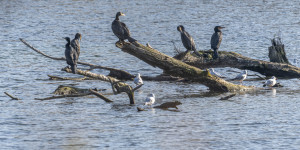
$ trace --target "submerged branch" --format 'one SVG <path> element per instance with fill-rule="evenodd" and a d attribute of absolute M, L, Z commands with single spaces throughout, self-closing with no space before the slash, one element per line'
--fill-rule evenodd
<path fill-rule="evenodd" d="M 84 77 L 82 78 L 74 78 L 64 77 L 60 77 L 56 76 L 48 75 L 49 79 L 52 80 L 76 80 L 74 81 L 80 80 L 78 81 L 83 80 L 92 80 L 93 78 Z"/>
<path fill-rule="evenodd" d="M 113 102 L 113 101 L 109 99 L 100 93 L 98 93 L 98 92 L 91 89 L 89 91 L 96 96 L 102 99 L 107 102 Z"/>
<path fill-rule="evenodd" d="M 35 98 L 35 100 L 43 100 L 41 101 L 45 100 L 49 100 L 62 98 L 71 97 L 81 97 L 93 94 L 91 93 L 81 93 L 79 94 L 75 94 L 67 95 L 55 96 L 43 98 Z"/>
<path fill-rule="evenodd" d="M 6 92 L 3 93 L 5 94 L 9 97 L 14 100 L 21 100 L 18 98 L 13 96 Z"/>

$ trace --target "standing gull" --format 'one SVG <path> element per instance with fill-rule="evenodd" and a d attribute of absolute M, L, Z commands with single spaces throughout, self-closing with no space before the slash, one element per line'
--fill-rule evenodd
<path fill-rule="evenodd" d="M 211 40 L 211 49 L 215 50 L 214 51 L 213 59 L 214 57 L 214 59 L 218 58 L 218 50 L 222 41 L 222 34 L 221 29 L 225 28 L 226 27 L 216 26 L 214 29 L 215 33 L 212 35 Z"/>
<path fill-rule="evenodd" d="M 152 94 L 148 94 L 146 100 L 145 99 L 145 104 L 143 105 L 149 105 L 150 107 L 153 103 L 154 105 L 155 100 L 155 96 L 152 92 Z"/>
<path fill-rule="evenodd" d="M 209 68 L 210 74 L 218 77 L 221 78 L 222 76 L 218 73 L 214 71 L 214 68 Z"/>
<path fill-rule="evenodd" d="M 236 76 L 233 80 L 238 81 L 242 84 L 243 80 L 245 80 L 247 76 L 247 70 L 244 70 L 243 72 Z"/>
<path fill-rule="evenodd" d="M 199 53 L 196 49 L 195 43 L 193 37 L 192 39 L 192 35 L 191 37 L 188 32 L 186 32 L 184 27 L 181 25 L 180 24 L 177 28 L 177 29 L 180 33 L 181 35 L 181 39 L 184 46 L 187 50 L 186 52 L 190 51 L 194 51 L 196 55 L 201 56 Z"/>
<path fill-rule="evenodd" d="M 264 84 L 263 87 L 268 86 L 269 87 L 273 87 L 276 83 L 277 78 L 274 76 L 272 76 L 271 79 L 267 80 Z"/>
<path fill-rule="evenodd" d="M 69 37 L 65 37 L 65 39 L 67 42 L 67 44 L 65 46 L 65 55 L 67 64 L 71 66 L 72 73 L 76 74 L 77 64 L 78 59 L 78 55 L 75 49 L 71 46 L 71 42 Z"/>
<path fill-rule="evenodd" d="M 144 84 L 143 83 L 143 81 L 140 75 L 140 74 L 139 72 L 135 78 L 134 77 L 134 82 L 136 85 L 136 86 Z"/>
<path fill-rule="evenodd" d="M 124 23 L 119 20 L 119 16 L 125 16 L 125 14 L 121 12 L 117 12 L 115 19 L 112 23 L 111 27 L 114 34 L 119 38 L 119 42 L 124 42 L 125 39 L 128 39 L 129 42 L 135 42 L 136 40 L 130 37 L 130 32 L 125 23 Z"/>

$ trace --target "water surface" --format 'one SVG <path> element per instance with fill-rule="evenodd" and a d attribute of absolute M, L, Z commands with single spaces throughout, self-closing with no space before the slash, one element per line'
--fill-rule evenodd
<path fill-rule="evenodd" d="M 136 107 L 128 105 L 129 101 L 126 94 L 108 96 L 115 102 L 109 104 L 94 96 L 61 99 L 46 101 L 38 101 L 33 99 L 51 96 L 53 91 L 60 85 L 72 85 L 79 88 L 101 88 L 108 89 L 106 93 L 112 92 L 108 83 L 100 81 L 49 81 L 47 75 L 55 75 L 65 77 L 81 77 L 60 71 L 60 69 L 66 66 L 65 62 L 48 59 L 34 52 L 21 43 L 18 39 L 23 38 L 35 47 L 52 56 L 63 57 L 65 42 L 63 38 L 67 36 L 73 37 L 77 31 L 82 34 L 80 61 L 122 69 L 134 74 L 139 73 L 143 75 L 154 76 L 163 72 L 159 69 L 152 67 L 115 47 L 116 38 L 111 31 L 111 24 L 117 11 L 122 11 L 127 15 L 120 19 L 126 23 L 134 37 L 144 44 L 148 42 L 155 48 L 173 57 L 176 53 L 171 42 L 175 41 L 177 46 L 183 51 L 179 32 L 175 29 L 180 24 L 184 25 L 186 29 L 194 38 L 198 49 L 206 50 L 210 48 L 210 38 L 213 32 L 213 26 L 220 25 L 225 26 L 224 35 L 221 50 L 238 52 L 243 55 L 258 59 L 267 60 L 268 48 L 270 40 L 276 33 L 280 33 L 286 48 L 287 56 L 292 62 L 299 59 L 298 50 L 300 30 L 299 12 L 300 2 L 295 0 L 287 1 L 282 0 L 272 1 L 257 0 L 253 1 L 223 1 L 219 0 L 185 1 L 97 1 L 89 0 L 79 1 L 1 0 L 0 5 L 0 30 L 1 64 L 0 68 L 1 92 L 5 91 L 22 99 L 22 101 L 13 101 L 3 94 L 0 95 L 0 141 L 1 149 L 162 149 L 300 149 L 300 132 L 299 87 L 300 83 L 298 79 L 278 79 L 284 88 L 267 89 L 244 94 L 240 94 L 227 101 L 220 101 L 219 98 L 228 94 L 210 94 L 206 87 L 197 83 L 147 82 L 135 95 L 137 105 L 142 104 L 148 93 L 155 93 L 157 97 L 157 105 L 166 102 L 178 100 L 184 104 L 179 106 L 179 111 L 169 111 L 158 109 L 152 109 L 142 112 L 137 112 Z M 224 68 L 214 69 L 229 78 L 235 77 L 236 73 L 227 70 L 239 71 L 238 69 Z M 245 85 L 263 86 L 261 81 L 244 81 Z M 93 72 L 106 74 L 106 71 L 96 70 Z M 82 70 L 87 67 L 79 66 Z M 249 74 L 256 74 L 250 70 Z"/>

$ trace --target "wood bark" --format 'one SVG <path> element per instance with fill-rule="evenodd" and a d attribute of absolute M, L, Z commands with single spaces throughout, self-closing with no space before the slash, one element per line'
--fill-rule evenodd
<path fill-rule="evenodd" d="M 186 78 L 190 80 L 196 81 L 207 86 L 210 90 L 215 91 L 225 92 L 232 91 L 237 91 L 253 89 L 253 87 L 251 87 L 240 85 L 236 85 L 232 83 L 226 81 L 220 78 L 213 76 L 208 72 L 210 71 L 204 71 L 196 67 L 187 64 L 179 60 L 173 58 L 160 52 L 159 51 L 152 48 L 147 47 L 137 42 L 132 43 L 122 42 L 117 42 L 116 45 L 119 48 L 123 51 L 128 53 L 142 60 L 150 65 L 154 67 L 158 67 L 164 70 L 165 73 L 175 76 Z"/>
<path fill-rule="evenodd" d="M 199 68 L 203 69 L 208 68 L 229 67 L 241 69 L 246 70 L 244 69 L 255 71 L 267 76 L 272 76 L 288 78 L 299 78 L 300 76 L 300 68 L 287 64 L 270 62 L 246 57 L 234 52 L 219 51 L 219 58 L 215 60 L 213 60 L 211 56 L 212 56 L 213 52 L 211 51 L 199 51 L 200 53 L 205 55 L 207 57 L 196 57 L 192 55 L 184 55 L 183 57 L 182 53 L 173 57 L 179 59 L 186 63 Z"/>
<path fill-rule="evenodd" d="M 282 45 L 281 39 L 277 37 L 278 38 L 271 39 L 272 47 L 271 45 L 268 49 L 269 51 L 269 55 L 268 55 L 270 59 L 270 62 L 274 62 L 281 63 L 290 64 L 286 56 L 284 45 L 283 43 Z"/>

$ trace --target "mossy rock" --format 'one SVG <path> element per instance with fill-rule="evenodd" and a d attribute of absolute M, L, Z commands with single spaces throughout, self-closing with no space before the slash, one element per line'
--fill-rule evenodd
<path fill-rule="evenodd" d="M 83 91 L 83 89 L 80 89 L 69 86 L 60 85 L 54 92 L 54 94 L 59 95 L 69 95 L 81 93 L 85 93 Z"/>

